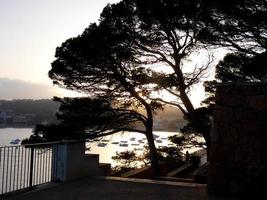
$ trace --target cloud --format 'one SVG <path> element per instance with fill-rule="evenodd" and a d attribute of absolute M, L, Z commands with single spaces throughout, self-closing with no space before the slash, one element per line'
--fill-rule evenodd
<path fill-rule="evenodd" d="M 53 98 L 53 96 L 61 96 L 61 94 L 57 88 L 49 85 L 36 83 L 27 82 L 23 80 L 16 79 L 2 78 L 0 76 L 0 99 L 36 99 Z"/>

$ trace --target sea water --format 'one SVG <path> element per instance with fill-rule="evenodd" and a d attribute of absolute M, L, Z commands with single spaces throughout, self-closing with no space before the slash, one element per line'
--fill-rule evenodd
<path fill-rule="evenodd" d="M 128 150 L 134 150 L 138 156 L 139 155 L 143 154 L 145 146 L 147 145 L 146 138 L 144 134 L 133 132 L 121 132 L 116 134 L 97 139 L 97 141 L 86 142 L 86 153 L 100 154 L 100 162 L 109 163 L 113 166 L 117 164 L 112 160 L 112 156 L 116 155 L 116 152 L 120 152 Z M 0 128 L 0 146 L 9 146 L 11 141 L 15 139 L 19 139 L 22 140 L 29 137 L 32 133 L 32 128 Z M 164 132 L 154 131 L 155 136 L 155 143 L 156 147 L 163 146 L 169 146 L 173 144 L 166 138 L 172 135 L 179 134 L 179 132 Z M 106 145 L 100 146 L 102 145 L 98 143 L 103 143 Z M 123 143 L 126 145 L 121 145 Z"/>

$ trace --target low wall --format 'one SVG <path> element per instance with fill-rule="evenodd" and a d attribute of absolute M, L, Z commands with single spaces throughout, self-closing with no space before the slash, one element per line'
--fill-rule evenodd
<path fill-rule="evenodd" d="M 69 181 L 88 176 L 105 176 L 110 175 L 111 171 L 111 165 L 106 163 L 99 163 L 99 154 L 85 154 L 85 141 L 66 141 L 61 143 L 60 143 L 54 148 L 52 164 L 53 168 L 52 174 L 53 180 L 65 181 Z"/>
<path fill-rule="evenodd" d="M 267 188 L 267 83 L 246 83 L 242 84 L 228 84 L 218 86 L 216 93 L 216 103 L 214 117 L 214 125 L 212 133 L 210 155 L 210 159 L 208 181 L 208 190 L 210 193 L 222 195 L 253 196 L 264 193 Z"/>

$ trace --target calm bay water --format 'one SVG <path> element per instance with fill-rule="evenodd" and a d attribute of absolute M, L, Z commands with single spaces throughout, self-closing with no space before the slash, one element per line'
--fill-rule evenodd
<path fill-rule="evenodd" d="M 32 134 L 32 128 L 0 128 L 0 146 L 6 146 L 11 145 L 10 142 L 12 140 L 16 139 L 20 139 L 20 140 L 24 139 L 28 137 Z"/>
<path fill-rule="evenodd" d="M 114 135 L 101 138 L 99 141 L 89 142 L 86 143 L 87 150 L 86 153 L 92 153 L 100 155 L 100 162 L 111 163 L 113 166 L 116 165 L 111 158 L 113 156 L 118 152 L 129 150 L 133 150 L 139 155 L 143 153 L 144 146 L 147 145 L 145 135 L 138 133 L 133 133 L 125 132 L 123 133 L 118 133 Z M 21 140 L 28 137 L 32 134 L 32 128 L 0 128 L 0 146 L 7 146 L 11 145 L 10 141 L 15 139 L 19 139 Z M 156 146 L 167 146 L 172 144 L 167 140 L 167 137 L 176 134 L 180 134 L 177 132 L 157 132 L 157 131 L 153 133 L 157 135 L 155 142 Z M 99 146 L 99 143 L 105 143 L 105 146 Z M 120 146 L 121 142 L 122 143 L 128 144 L 124 146 Z M 117 144 L 111 144 L 115 142 Z"/>
<path fill-rule="evenodd" d="M 89 141 L 86 145 L 90 150 L 86 151 L 86 153 L 90 153 L 99 154 L 100 156 L 100 162 L 109 163 L 111 163 L 113 167 L 117 164 L 110 158 L 116 154 L 116 152 L 120 152 L 128 150 L 133 150 L 135 151 L 137 155 L 139 155 L 143 154 L 144 150 L 144 146 L 147 145 L 145 135 L 139 133 L 131 132 L 126 132 L 124 133 L 118 133 L 114 135 L 105 137 L 103 139 L 102 137 L 100 141 L 89 143 Z M 177 132 L 161 132 L 155 131 L 154 134 L 158 136 L 155 139 L 155 143 L 156 147 L 163 146 L 169 146 L 173 144 L 167 140 L 168 137 L 175 134 L 180 134 Z M 106 143 L 106 146 L 104 147 L 99 146 L 99 143 Z M 124 146 L 120 146 L 120 144 L 127 144 Z"/>

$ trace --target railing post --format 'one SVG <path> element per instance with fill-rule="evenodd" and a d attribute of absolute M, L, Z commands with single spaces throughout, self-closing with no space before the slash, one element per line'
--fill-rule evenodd
<path fill-rule="evenodd" d="M 33 163 L 34 159 L 34 146 L 29 147 L 31 148 L 30 155 L 30 170 L 29 185 L 30 190 L 31 189 L 33 185 L 33 167 L 34 161 Z"/>

